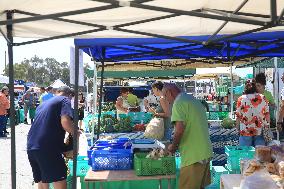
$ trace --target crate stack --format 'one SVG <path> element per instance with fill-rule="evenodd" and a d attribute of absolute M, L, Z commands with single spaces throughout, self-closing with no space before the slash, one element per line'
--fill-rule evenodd
<path fill-rule="evenodd" d="M 211 139 L 214 154 L 212 162 L 213 167 L 214 166 L 223 166 L 225 165 L 227 161 L 226 159 L 227 157 L 225 153 L 225 146 L 230 145 L 238 145 L 239 135 L 237 130 L 235 129 L 214 129 L 210 128 L 209 130 L 210 136 L 210 141 Z"/>
<path fill-rule="evenodd" d="M 220 178 L 222 174 L 240 174 L 241 170 L 240 163 L 241 160 L 246 159 L 251 159 L 254 157 L 255 151 L 254 147 L 248 146 L 225 146 L 225 153 L 227 157 L 227 162 L 228 163 L 223 166 L 212 166 L 211 173 L 211 180 L 212 184 L 206 187 L 206 189 L 219 189 L 220 187 Z"/>
<path fill-rule="evenodd" d="M 255 154 L 255 148 L 251 146 L 225 146 L 225 152 L 227 156 L 227 163 L 225 166 L 227 170 L 228 170 L 230 174 L 239 174 L 241 173 L 241 169 L 240 164 L 241 160 L 246 159 L 253 159 Z"/>

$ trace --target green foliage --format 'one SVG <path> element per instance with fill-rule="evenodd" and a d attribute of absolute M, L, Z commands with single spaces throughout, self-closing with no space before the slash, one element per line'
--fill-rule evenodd
<path fill-rule="evenodd" d="M 33 82 L 37 83 L 37 85 L 47 86 L 51 84 L 57 79 L 61 79 L 64 83 L 69 84 L 70 84 L 70 80 L 69 77 L 70 73 L 69 68 L 69 63 L 65 62 L 58 62 L 56 59 L 52 58 L 46 58 L 44 59 L 39 57 L 35 55 L 35 56 L 29 59 L 25 59 L 19 63 L 15 63 L 14 66 L 14 78 L 26 81 Z M 7 66 L 4 70 L 4 75 L 8 75 L 8 64 Z M 90 66 L 88 65 L 87 64 L 86 69 Z"/>
<path fill-rule="evenodd" d="M 110 115 L 103 115 L 100 129 L 100 133 L 106 133 L 123 132 L 131 132 L 133 131 L 133 127 L 131 125 L 131 118 L 128 116 L 124 118 L 121 118 L 118 120 Z M 98 129 L 98 125 L 96 122 L 95 124 L 95 132 L 96 134 Z"/>
<path fill-rule="evenodd" d="M 115 105 L 113 102 L 104 102 L 102 106 L 102 111 L 111 111 L 116 110 Z"/>
<path fill-rule="evenodd" d="M 228 117 L 223 119 L 221 124 L 223 128 L 228 129 L 232 129 L 234 127 L 235 123 L 235 121 Z"/>
<path fill-rule="evenodd" d="M 131 120 L 130 116 L 128 116 L 124 118 L 120 118 L 120 120 L 118 120 L 117 124 L 114 126 L 116 131 L 119 132 L 130 132 L 134 129 L 133 128 L 131 125 Z"/>

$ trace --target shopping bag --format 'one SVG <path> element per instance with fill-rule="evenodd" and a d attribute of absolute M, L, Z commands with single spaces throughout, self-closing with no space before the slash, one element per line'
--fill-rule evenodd
<path fill-rule="evenodd" d="M 69 159 L 73 159 L 73 147 L 74 139 L 73 137 L 69 132 L 66 138 L 65 138 L 63 150 L 63 154 L 65 158 Z M 76 155 L 78 153 L 79 143 L 79 138 L 78 136 L 77 145 L 77 151 Z"/>
<path fill-rule="evenodd" d="M 160 140 L 164 137 L 164 120 L 165 119 L 161 118 L 154 117 L 149 123 L 146 128 L 144 135 L 146 138 L 150 138 Z"/>
<path fill-rule="evenodd" d="M 273 135 L 269 126 L 264 126 L 262 129 L 262 134 L 264 139 L 266 143 L 270 143 L 273 139 Z"/>

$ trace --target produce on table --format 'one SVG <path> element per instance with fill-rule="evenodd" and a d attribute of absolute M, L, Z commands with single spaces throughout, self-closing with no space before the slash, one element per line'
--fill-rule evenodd
<path fill-rule="evenodd" d="M 137 131 L 145 131 L 146 127 L 146 125 L 144 124 L 135 124 L 134 127 L 134 129 L 132 130 Z"/>
<path fill-rule="evenodd" d="M 232 118 L 226 117 L 228 118 L 224 118 L 221 123 L 221 126 L 226 129 L 232 129 L 233 128 L 235 123 L 234 120 L 230 119 Z"/>
<path fill-rule="evenodd" d="M 241 168 L 242 175 L 244 175 L 244 182 L 246 178 L 250 178 L 246 176 L 257 175 L 265 176 L 265 174 L 268 174 L 274 182 L 279 188 L 279 189 L 283 189 L 284 187 L 284 158 L 283 153 L 284 149 L 284 145 L 275 146 L 277 145 L 275 145 L 270 147 L 266 146 L 262 146 L 256 147 L 256 150 L 255 159 L 249 160 L 242 160 L 241 163 L 242 167 Z"/>
<path fill-rule="evenodd" d="M 146 158 L 154 159 L 156 160 L 163 157 L 169 157 L 173 156 L 172 153 L 171 153 L 167 150 L 160 148 L 162 149 L 154 149 L 148 154 L 147 154 Z"/>

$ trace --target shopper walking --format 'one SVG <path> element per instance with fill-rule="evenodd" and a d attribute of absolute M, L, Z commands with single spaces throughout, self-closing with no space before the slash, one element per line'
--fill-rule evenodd
<path fill-rule="evenodd" d="M 0 137 L 6 137 L 7 131 L 6 132 L 7 118 L 8 120 L 7 113 L 7 109 L 11 108 L 10 107 L 9 99 L 7 97 L 9 93 L 9 88 L 6 86 L 5 86 L 1 89 L 0 98 Z"/>

